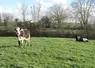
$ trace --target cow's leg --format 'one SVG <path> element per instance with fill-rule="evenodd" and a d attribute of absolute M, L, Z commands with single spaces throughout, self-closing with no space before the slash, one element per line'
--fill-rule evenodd
<path fill-rule="evenodd" d="M 24 39 L 24 44 L 25 48 L 27 45 L 27 41 L 28 40 Z"/>
<path fill-rule="evenodd" d="M 29 46 L 30 46 L 30 38 L 26 38 L 28 39 L 25 39 L 26 45 Z"/>
<path fill-rule="evenodd" d="M 28 38 L 27 41 L 27 45 L 30 46 L 30 38 Z"/>
<path fill-rule="evenodd" d="M 28 44 L 30 47 L 30 34 L 28 40 Z"/>
<path fill-rule="evenodd" d="M 25 43 L 24 45 L 25 41 L 24 37 L 21 37 L 22 48 L 23 47 L 25 46 Z"/>
<path fill-rule="evenodd" d="M 21 37 L 18 36 L 18 42 L 20 48 L 22 45 L 22 41 Z"/>
<path fill-rule="evenodd" d="M 27 43 L 27 40 L 24 40 L 25 42 L 24 46 L 26 47 Z"/>
<path fill-rule="evenodd" d="M 30 47 L 30 37 L 28 40 L 28 44 Z"/>
<path fill-rule="evenodd" d="M 24 40 L 25 42 L 25 47 L 29 45 L 29 38 L 25 38 Z"/>
<path fill-rule="evenodd" d="M 24 46 L 23 43 L 25 41 L 21 40 L 21 46 L 23 47 Z"/>
<path fill-rule="evenodd" d="M 21 43 L 19 39 L 18 41 L 19 47 L 21 47 Z"/>

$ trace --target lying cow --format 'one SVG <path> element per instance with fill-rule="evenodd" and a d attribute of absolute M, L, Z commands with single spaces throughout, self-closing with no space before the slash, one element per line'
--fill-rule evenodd
<path fill-rule="evenodd" d="M 76 37 L 76 41 L 83 42 L 88 42 L 88 39 L 87 38 L 83 38 L 77 35 L 74 37 Z"/>
<path fill-rule="evenodd" d="M 30 31 L 27 29 L 22 29 L 19 27 L 16 28 L 16 33 L 18 38 L 18 42 L 19 46 L 24 45 L 22 44 L 26 45 L 23 43 L 28 43 L 26 44 L 30 46 Z"/>

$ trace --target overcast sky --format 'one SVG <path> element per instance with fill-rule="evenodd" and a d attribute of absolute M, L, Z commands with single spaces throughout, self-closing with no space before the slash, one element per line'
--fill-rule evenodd
<path fill-rule="evenodd" d="M 65 6 L 63 7 L 67 7 L 72 1 L 73 0 L 0 0 L 0 12 L 6 11 L 9 12 L 14 12 L 14 10 L 21 6 L 21 3 L 24 3 L 28 5 L 29 6 L 31 6 L 35 4 L 40 1 L 41 4 L 43 9 L 46 8 L 50 7 L 52 4 L 59 3 L 61 3 Z"/>
<path fill-rule="evenodd" d="M 20 18 L 19 11 L 18 10 L 22 6 L 22 3 L 25 3 L 28 6 L 29 9 L 32 6 L 37 4 L 37 2 L 40 2 L 41 5 L 41 9 L 44 12 L 46 9 L 53 5 L 52 5 L 57 3 L 57 4 L 60 3 L 64 5 L 64 8 L 68 7 L 73 0 L 0 0 L 0 13 L 9 12 L 9 13 L 12 13 L 15 17 Z M 29 16 L 28 16 L 29 17 Z M 30 19 L 30 18 L 29 19 Z"/>

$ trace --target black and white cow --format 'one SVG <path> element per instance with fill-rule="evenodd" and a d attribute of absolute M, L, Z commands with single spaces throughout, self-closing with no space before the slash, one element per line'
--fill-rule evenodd
<path fill-rule="evenodd" d="M 76 40 L 76 41 L 83 42 L 88 42 L 88 39 L 87 38 L 83 38 L 77 35 L 75 36 Z"/>
<path fill-rule="evenodd" d="M 18 42 L 19 46 L 24 45 L 26 45 L 23 43 L 28 43 L 26 44 L 30 46 L 30 31 L 27 29 L 22 29 L 19 27 L 16 28 L 16 33 L 18 38 Z"/>

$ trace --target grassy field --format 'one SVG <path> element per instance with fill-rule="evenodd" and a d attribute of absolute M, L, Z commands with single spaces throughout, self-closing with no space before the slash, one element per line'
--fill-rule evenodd
<path fill-rule="evenodd" d="M 0 68 L 95 68 L 95 40 L 90 40 L 90 41 L 86 43 L 80 42 L 76 42 L 75 39 L 69 38 L 53 38 L 37 37 L 31 37 L 31 47 L 29 47 L 19 48 L 17 42 L 17 38 L 15 37 L 0 37 Z"/>

